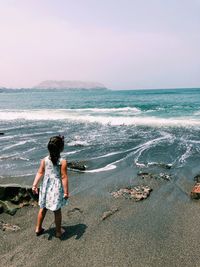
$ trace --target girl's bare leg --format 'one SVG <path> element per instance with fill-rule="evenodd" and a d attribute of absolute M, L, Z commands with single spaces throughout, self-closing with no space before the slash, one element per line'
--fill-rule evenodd
<path fill-rule="evenodd" d="M 56 237 L 60 238 L 62 234 L 61 224 L 62 218 L 62 216 L 61 209 L 54 211 L 55 218 L 56 232 Z"/>
<path fill-rule="evenodd" d="M 36 233 L 37 233 L 41 231 L 42 229 L 42 224 L 46 214 L 47 210 L 46 208 L 40 208 L 39 212 L 38 213 L 37 221 L 36 230 L 35 229 Z"/>

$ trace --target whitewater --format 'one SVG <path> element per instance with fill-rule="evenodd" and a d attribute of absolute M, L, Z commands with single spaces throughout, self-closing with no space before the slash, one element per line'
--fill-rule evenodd
<path fill-rule="evenodd" d="M 118 171 L 121 166 L 128 166 L 138 171 L 162 164 L 169 164 L 173 172 L 187 171 L 191 177 L 198 171 L 200 144 L 200 89 L 189 89 L 135 90 L 122 90 L 118 91 L 104 90 L 36 90 L 3 90 L 0 94 L 0 132 L 4 133 L 0 138 L 0 147 L 1 151 L 0 162 L 0 175 L 2 180 L 8 177 L 24 177 L 24 179 L 32 179 L 37 169 L 39 160 L 47 154 L 46 145 L 51 136 L 61 134 L 65 136 L 65 149 L 62 155 L 70 161 L 82 161 L 87 166 L 85 173 L 92 175 L 96 173 L 110 173 Z"/>

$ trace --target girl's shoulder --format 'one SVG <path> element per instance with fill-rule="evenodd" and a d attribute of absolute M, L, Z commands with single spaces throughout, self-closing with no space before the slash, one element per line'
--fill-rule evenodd
<path fill-rule="evenodd" d="M 42 159 L 41 162 L 42 160 L 45 164 L 49 164 L 50 163 L 51 165 L 52 162 L 48 154 L 47 156 Z M 60 157 L 58 161 L 58 165 L 62 165 L 64 162 L 64 164 L 68 162 L 67 161 L 65 158 Z"/>
<path fill-rule="evenodd" d="M 44 161 L 49 161 L 50 159 L 48 154 L 47 156 L 42 159 Z"/>
<path fill-rule="evenodd" d="M 60 164 L 66 163 L 68 161 L 64 158 L 60 157 L 59 162 L 60 160 Z"/>
<path fill-rule="evenodd" d="M 50 161 L 49 155 L 45 157 L 40 161 L 44 162 L 44 164 L 48 164 L 51 160 Z"/>

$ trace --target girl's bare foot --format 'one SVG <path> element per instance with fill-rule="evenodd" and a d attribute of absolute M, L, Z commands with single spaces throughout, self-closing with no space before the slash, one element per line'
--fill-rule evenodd
<path fill-rule="evenodd" d="M 39 231 L 37 228 L 35 232 L 36 236 L 38 236 L 42 235 L 45 230 L 46 229 L 41 228 Z"/>
<path fill-rule="evenodd" d="M 65 233 L 65 229 L 63 228 L 62 227 L 60 232 L 56 232 L 55 238 L 56 237 L 57 238 L 61 238 L 64 233 Z"/>

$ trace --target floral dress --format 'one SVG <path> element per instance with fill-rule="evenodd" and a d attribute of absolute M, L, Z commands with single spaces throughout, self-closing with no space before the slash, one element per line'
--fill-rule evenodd
<path fill-rule="evenodd" d="M 64 194 L 61 177 L 61 164 L 63 159 L 61 157 L 58 161 L 58 165 L 53 165 L 52 161 L 50 160 L 49 156 L 48 156 L 44 158 L 45 162 L 45 172 L 43 180 L 40 186 L 39 197 L 39 204 L 40 208 L 46 208 L 50 210 L 55 211 L 59 209 L 68 203 L 68 200 L 64 199 Z"/>

